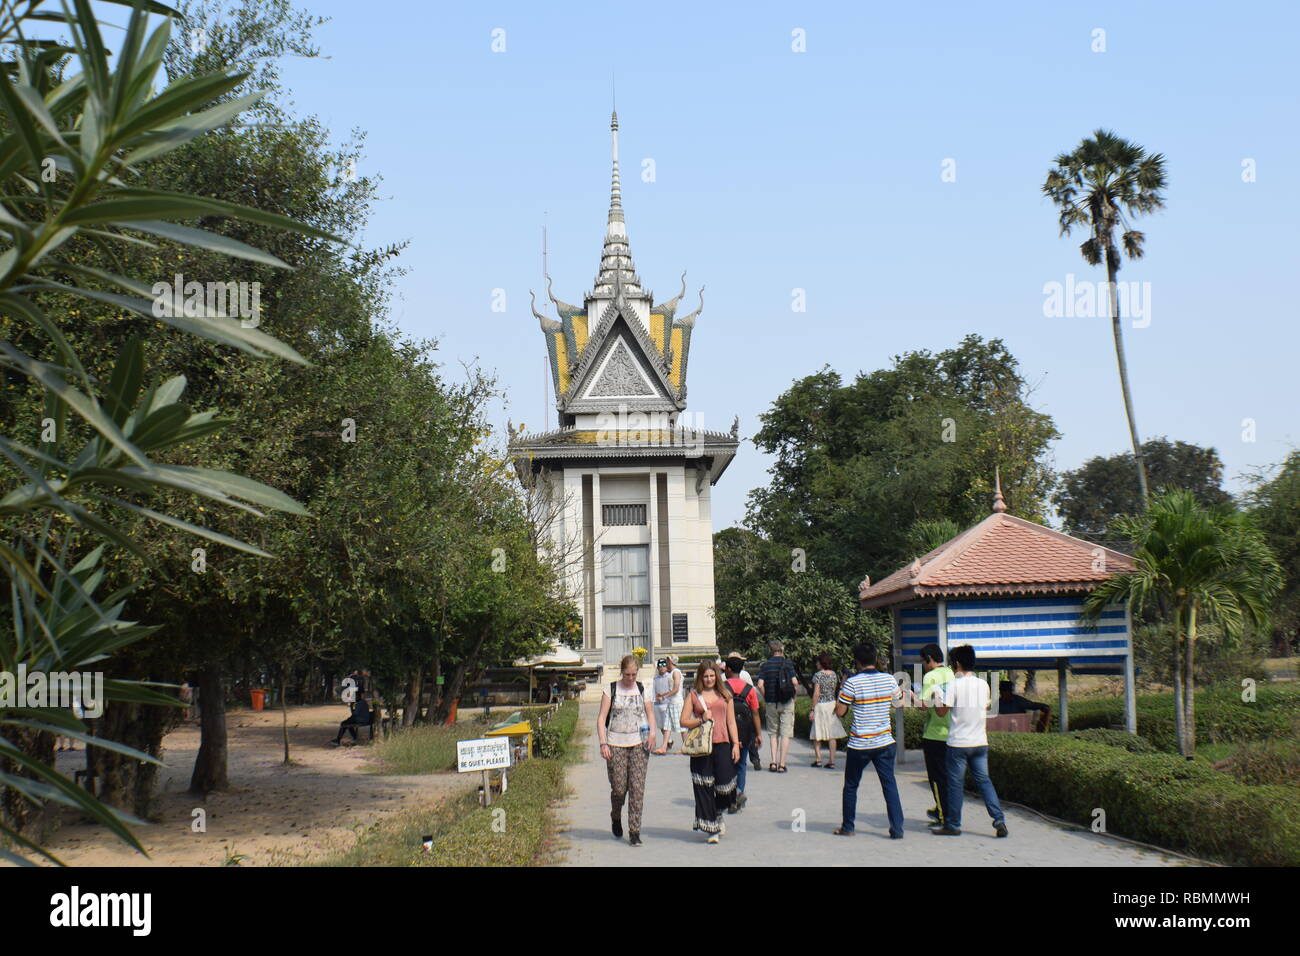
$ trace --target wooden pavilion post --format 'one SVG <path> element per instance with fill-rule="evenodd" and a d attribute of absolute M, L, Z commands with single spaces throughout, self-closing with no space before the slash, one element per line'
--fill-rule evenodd
<path fill-rule="evenodd" d="M 1062 734 L 1068 731 L 1068 670 L 1069 662 L 1067 658 L 1059 658 L 1057 662 L 1058 686 L 1059 729 Z"/>
<path fill-rule="evenodd" d="M 891 616 L 893 635 L 891 654 L 893 674 L 897 674 L 902 670 L 903 662 L 901 624 L 901 615 L 898 608 L 894 606 L 891 610 Z M 893 721 L 894 735 L 896 742 L 896 763 L 902 765 L 906 759 L 905 729 L 904 710 L 901 706 L 894 710 Z M 906 683 L 909 688 L 911 683 Z"/>
<path fill-rule="evenodd" d="M 1128 645 L 1128 651 L 1124 660 L 1125 698 L 1125 729 L 1132 734 L 1137 734 L 1135 674 L 1134 657 L 1132 641 L 1131 610 L 1126 604 L 1125 613 L 1126 637 Z"/>

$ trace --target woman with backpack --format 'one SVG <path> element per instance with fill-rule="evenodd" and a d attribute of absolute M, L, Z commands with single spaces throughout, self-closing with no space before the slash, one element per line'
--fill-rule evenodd
<path fill-rule="evenodd" d="M 641 847 L 640 831 L 648 758 L 656 735 L 652 704 L 646 697 L 643 686 L 637 679 L 638 663 L 635 655 L 627 654 L 620 661 L 621 678 L 602 693 L 597 725 L 601 757 L 607 761 L 607 772 L 611 787 L 611 810 L 612 832 L 616 838 L 623 838 L 622 810 L 625 799 L 628 805 L 628 829 L 630 846 Z"/>
<path fill-rule="evenodd" d="M 706 728 L 711 721 L 709 740 L 699 743 L 700 749 L 709 746 L 707 752 L 691 755 L 690 768 L 695 801 L 695 829 L 706 832 L 708 844 L 717 844 L 726 828 L 721 816 L 733 799 L 736 789 L 736 765 L 740 758 L 740 742 L 732 696 L 715 661 L 705 660 L 697 668 L 693 690 L 680 718 L 683 730 Z M 688 735 L 687 746 L 691 747 L 693 735 Z"/>
<path fill-rule="evenodd" d="M 817 660 L 819 669 L 812 677 L 811 737 L 815 751 L 813 767 L 822 767 L 821 756 L 821 743 L 827 741 L 829 750 L 829 762 L 823 766 L 836 770 L 835 757 L 837 741 L 846 736 L 842 721 L 835 714 L 835 706 L 840 680 L 834 669 L 834 663 L 830 654 L 822 653 Z"/>

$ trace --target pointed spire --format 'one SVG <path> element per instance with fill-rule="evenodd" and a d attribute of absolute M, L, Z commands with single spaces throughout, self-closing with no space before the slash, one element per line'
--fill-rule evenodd
<path fill-rule="evenodd" d="M 609 222 L 623 221 L 621 201 L 621 187 L 619 169 L 618 142 L 618 133 L 619 127 L 616 110 L 611 116 L 612 181 L 611 186 L 611 196 L 609 216 Z"/>
<path fill-rule="evenodd" d="M 1004 500 L 1000 484 L 1000 468 L 995 465 L 995 486 L 996 488 L 994 501 L 992 509 L 994 513 L 1003 513 L 1007 511 L 1007 507 Z"/>
<path fill-rule="evenodd" d="M 621 199 L 621 185 L 618 152 L 618 118 L 615 110 L 611 115 L 611 148 L 612 164 L 611 193 L 607 228 L 602 253 L 600 268 L 591 297 L 612 297 L 617 272 L 630 298 L 638 298 L 645 295 L 633 264 L 626 229 Z"/>

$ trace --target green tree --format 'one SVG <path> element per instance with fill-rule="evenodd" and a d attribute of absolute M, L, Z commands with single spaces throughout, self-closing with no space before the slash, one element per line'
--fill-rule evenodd
<path fill-rule="evenodd" d="M 892 367 L 859 375 L 847 385 L 834 371 L 824 370 L 797 382 L 764 412 L 754 444 L 775 457 L 768 486 L 751 492 L 746 526 L 786 551 L 801 547 L 818 570 L 854 590 L 865 574 L 880 578 L 916 556 L 907 535 L 916 521 L 946 519 L 964 529 L 987 515 L 992 504 L 995 470 L 999 470 L 1008 506 L 1020 517 L 1042 519 L 1053 477 L 1045 461 L 1050 442 L 1059 436 L 1050 418 L 1029 406 L 1029 391 L 1014 359 L 1000 340 L 985 341 L 971 334 L 950 350 L 910 352 L 895 358 Z"/>
<path fill-rule="evenodd" d="M 1092 539 L 1106 538 L 1112 521 L 1120 515 L 1138 513 L 1144 508 L 1140 486 L 1135 478 L 1133 454 L 1127 452 L 1106 457 L 1095 456 L 1073 471 L 1064 472 L 1053 502 L 1068 533 Z M 1151 486 L 1156 492 L 1177 489 L 1191 491 L 1202 505 L 1226 504 L 1231 498 L 1222 488 L 1223 466 L 1215 449 L 1159 437 L 1143 443 L 1143 458 Z"/>
<path fill-rule="evenodd" d="M 874 643 L 887 661 L 891 645 L 891 629 L 882 615 L 860 609 L 855 594 L 841 583 L 814 570 L 795 572 L 787 568 L 782 575 L 760 581 L 719 606 L 716 617 L 719 647 L 724 654 L 736 650 L 752 661 L 768 658 L 768 641 L 778 639 L 784 643 L 786 655 L 802 675 L 812 674 L 818 654 L 830 653 L 839 666 L 850 666 L 852 646 L 861 641 Z"/>
<path fill-rule="evenodd" d="M 1300 627 L 1300 451 L 1294 451 L 1270 474 L 1254 475 L 1254 487 L 1247 497 L 1251 513 L 1278 558 L 1284 574 L 1284 585 L 1276 604 L 1273 635 L 1274 654 L 1285 655 L 1295 648 Z"/>
<path fill-rule="evenodd" d="M 1124 601 L 1136 612 L 1157 606 L 1171 627 L 1180 751 L 1189 757 L 1195 753 L 1195 658 L 1199 625 L 1212 621 L 1227 635 L 1238 635 L 1246 628 L 1262 629 L 1268 625 L 1269 604 L 1281 587 L 1282 572 L 1263 535 L 1247 516 L 1226 505 L 1202 506 L 1190 491 L 1176 490 L 1156 496 L 1144 514 L 1120 518 L 1115 525 L 1134 543 L 1135 571 L 1114 576 L 1095 588 L 1085 601 L 1085 619 L 1095 621 L 1110 602 Z"/>
<path fill-rule="evenodd" d="M 1115 243 L 1115 230 L 1121 230 L 1120 241 L 1129 260 L 1143 257 L 1145 234 L 1132 228 L 1127 218 L 1148 214 L 1164 205 L 1162 192 L 1166 184 L 1164 158 L 1101 128 L 1085 139 L 1071 152 L 1058 155 L 1041 189 L 1058 208 L 1060 235 L 1069 235 L 1076 227 L 1086 230 L 1089 236 L 1079 247 L 1085 261 L 1094 266 L 1104 263 L 1107 272 L 1109 307 L 1122 393 L 1137 469 L 1140 497 L 1144 507 L 1149 497 L 1148 475 L 1131 394 L 1121 324 L 1116 279 L 1122 259 Z"/>
<path fill-rule="evenodd" d="M 214 74 L 157 88 L 156 82 L 170 34 L 168 19 L 151 30 L 145 9 L 168 11 L 160 4 L 137 4 L 111 62 L 89 0 L 76 0 L 74 11 L 52 12 L 35 1 L 0 12 L 0 38 L 14 54 L 0 83 L 0 175 L 7 187 L 0 201 L 4 248 L 0 255 L 0 309 L 5 317 L 0 359 L 8 390 L 41 396 L 39 428 L 20 425 L 0 438 L 4 480 L 12 489 L 0 502 L 6 528 L 0 552 L 14 606 L 0 644 L 3 669 L 74 670 L 97 663 L 149 631 L 123 619 L 126 590 L 95 598 L 107 575 L 102 541 L 140 555 L 143 549 L 123 530 L 126 519 L 143 519 L 265 557 L 260 548 L 169 512 L 163 492 L 180 493 L 260 515 L 260 507 L 300 513 L 303 509 L 280 491 L 230 472 L 169 463 L 167 453 L 210 436 L 228 422 L 181 402 L 188 382 L 181 375 L 152 383 L 144 346 L 135 337 L 123 341 L 108 375 L 91 374 L 67 334 L 83 326 L 69 302 L 101 302 L 262 358 L 302 359 L 291 347 L 209 304 L 160 293 L 124 269 L 91 269 L 75 253 L 89 242 L 109 249 L 150 244 L 135 232 L 280 269 L 287 263 L 248 244 L 175 222 L 200 217 L 235 217 L 332 240 L 331 234 L 261 210 L 191 194 L 130 186 L 147 164 L 228 123 L 253 102 L 245 97 L 213 103 L 243 83 L 242 75 Z M 0 711 L 0 756 L 5 805 L 0 811 L 0 835 L 33 852 L 46 852 L 19 832 L 23 819 L 14 815 L 14 795 L 37 806 L 48 800 L 81 808 L 139 849 L 120 818 L 53 768 L 44 734 L 60 732 L 136 760 L 157 762 L 154 755 L 88 734 L 84 723 L 55 707 Z M 109 696 L 136 704 L 166 702 L 168 698 L 137 682 L 112 681 Z M 32 37 L 34 25 L 60 22 L 72 47 Z M 66 55 L 80 72 L 65 76 Z"/>

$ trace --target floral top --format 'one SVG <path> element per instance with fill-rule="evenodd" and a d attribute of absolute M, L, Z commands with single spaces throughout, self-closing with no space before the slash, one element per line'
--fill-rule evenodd
<path fill-rule="evenodd" d="M 837 675 L 832 671 L 820 670 L 813 675 L 813 682 L 819 689 L 818 704 L 835 703 L 839 683 Z"/>
<path fill-rule="evenodd" d="M 629 747 L 643 744 L 648 737 L 648 727 L 644 699 L 635 685 L 629 690 L 622 687 L 621 682 L 615 686 L 606 738 L 608 745 L 612 747 Z"/>

